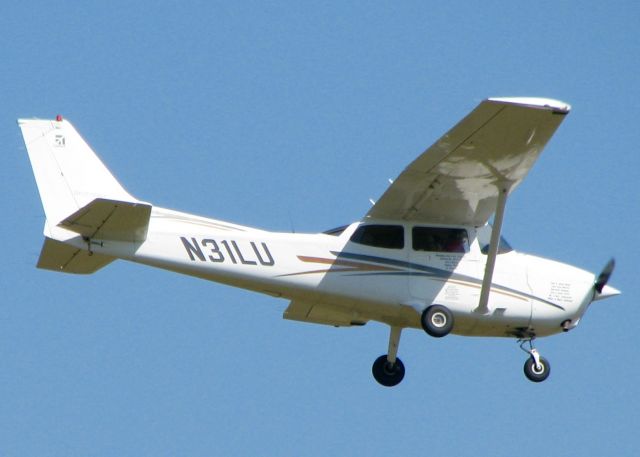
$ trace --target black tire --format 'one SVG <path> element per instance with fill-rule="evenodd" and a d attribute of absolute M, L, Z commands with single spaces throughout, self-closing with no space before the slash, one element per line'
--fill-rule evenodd
<path fill-rule="evenodd" d="M 453 315 L 449 309 L 441 305 L 432 305 L 424 310 L 421 316 L 421 323 L 422 327 L 426 333 L 433 337 L 437 337 L 438 338 L 443 337 L 450 333 L 454 325 L 454 319 Z"/>
<path fill-rule="evenodd" d="M 535 361 L 532 356 L 525 361 L 524 367 L 524 374 L 530 381 L 535 382 L 541 382 L 547 379 L 550 373 L 550 365 L 548 361 L 544 358 L 540 356 L 540 362 L 541 368 L 539 371 L 536 367 Z"/>
<path fill-rule="evenodd" d="M 393 387 L 400 383 L 404 377 L 405 369 L 403 362 L 398 357 L 393 365 L 390 365 L 387 359 L 387 355 L 382 355 L 375 360 L 372 367 L 372 373 L 377 382 L 382 385 L 388 387 Z"/>

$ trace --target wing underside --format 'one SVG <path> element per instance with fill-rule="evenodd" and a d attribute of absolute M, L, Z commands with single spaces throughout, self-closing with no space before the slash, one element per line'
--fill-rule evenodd
<path fill-rule="evenodd" d="M 509 193 L 522 181 L 569 110 L 569 106 L 559 101 L 534 98 L 510 98 L 506 99 L 489 99 L 482 102 L 474 110 L 408 166 L 392 184 L 366 215 L 371 218 L 448 224 L 481 226 L 485 224 L 496 210 L 499 189 L 506 188 Z"/>

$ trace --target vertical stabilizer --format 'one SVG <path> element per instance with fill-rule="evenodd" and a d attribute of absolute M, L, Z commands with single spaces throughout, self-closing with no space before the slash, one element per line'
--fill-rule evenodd
<path fill-rule="evenodd" d="M 22 119 L 18 120 L 33 169 L 42 202 L 48 222 L 54 226 L 95 199 L 102 198 L 133 202 L 139 202 L 125 190 L 79 134 L 70 122 L 57 118 L 61 120 L 32 120 Z"/>

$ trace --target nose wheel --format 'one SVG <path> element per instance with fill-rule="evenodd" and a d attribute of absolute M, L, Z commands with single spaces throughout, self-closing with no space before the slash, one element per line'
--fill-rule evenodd
<path fill-rule="evenodd" d="M 550 373 L 550 365 L 548 361 L 539 354 L 537 350 L 533 346 L 533 339 L 521 340 L 521 349 L 529 354 L 530 357 L 527 360 L 524 365 L 524 374 L 531 382 L 541 382 L 547 379 Z M 523 346 L 528 343 L 529 345 L 529 349 L 527 349 Z"/>

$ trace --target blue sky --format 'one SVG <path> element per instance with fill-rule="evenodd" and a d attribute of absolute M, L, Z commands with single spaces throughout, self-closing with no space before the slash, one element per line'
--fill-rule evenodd
<path fill-rule="evenodd" d="M 638 322 L 637 239 L 639 196 L 637 192 L 640 47 L 638 2 L 484 2 L 474 7 L 462 2 L 227 2 L 67 2 L 12 2 L 1 14 L 0 133 L 4 152 L 0 180 L 4 262 L 0 266 L 0 456 L 278 455 L 494 455 L 638 455 L 640 367 L 636 334 Z M 42 242 L 43 212 L 15 118 L 52 117 L 59 113 L 70 119 L 132 194 L 158 205 L 272 230 L 320 231 L 359 219 L 397 173 L 485 97 L 515 95 L 554 97 L 574 107 L 529 176 L 508 202 L 504 233 L 515 248 L 597 271 L 614 255 L 618 263 L 612 282 L 624 295 L 594 305 L 576 331 L 538 341 L 538 347 L 553 366 L 550 379 L 539 386 L 526 381 L 521 371 L 525 356 L 509 339 L 429 338 L 419 331 L 404 331 L 399 352 L 408 370 L 404 382 L 395 389 L 380 388 L 370 376 L 371 362 L 387 350 L 388 329 L 374 322 L 362 328 L 340 329 L 282 321 L 285 301 L 119 261 L 91 276 L 62 275 L 34 268 Z"/>

